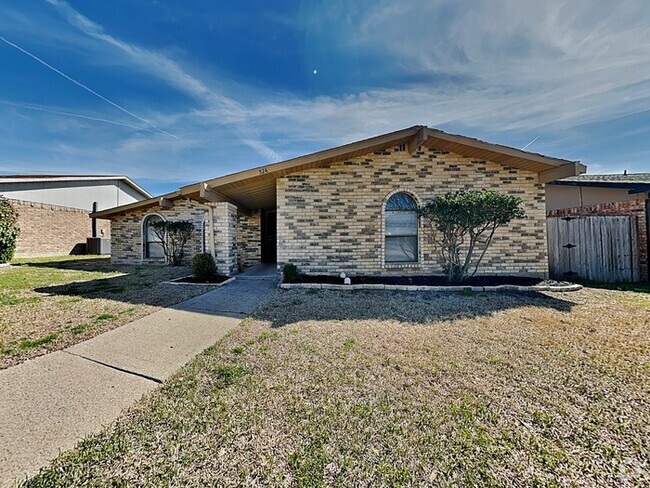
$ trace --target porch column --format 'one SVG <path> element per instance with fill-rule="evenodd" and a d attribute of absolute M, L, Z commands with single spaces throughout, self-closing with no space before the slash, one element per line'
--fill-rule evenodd
<path fill-rule="evenodd" d="M 223 275 L 230 276 L 237 272 L 236 238 L 237 218 L 237 207 L 230 203 L 226 202 L 214 203 L 214 224 L 215 258 L 218 272 Z"/>

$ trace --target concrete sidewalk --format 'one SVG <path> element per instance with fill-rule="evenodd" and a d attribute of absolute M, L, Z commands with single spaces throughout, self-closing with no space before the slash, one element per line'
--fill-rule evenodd
<path fill-rule="evenodd" d="M 83 436 L 97 431 L 117 418 L 122 410 L 135 402 L 145 393 L 155 388 L 196 355 L 220 339 L 271 294 L 276 286 L 276 279 L 250 279 L 240 275 L 237 280 L 223 287 L 140 319 L 64 350 L 51 353 L 4 370 L 0 371 L 0 486 L 9 486 L 14 481 L 34 474 L 62 451 L 72 448 Z"/>

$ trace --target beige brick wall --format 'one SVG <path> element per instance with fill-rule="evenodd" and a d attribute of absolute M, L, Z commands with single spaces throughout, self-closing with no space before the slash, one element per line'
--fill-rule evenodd
<path fill-rule="evenodd" d="M 112 251 L 112 262 L 118 264 L 162 264 L 162 260 L 144 259 L 143 230 L 143 221 L 148 215 L 156 214 L 168 220 L 187 220 L 194 223 L 194 234 L 186 248 L 185 262 L 189 263 L 196 253 L 210 251 L 210 241 L 208 237 L 207 213 L 206 208 L 193 201 L 177 201 L 172 208 L 162 208 L 158 206 L 133 211 L 114 217 L 112 221 L 113 233 L 111 240 Z M 217 268 L 220 274 L 231 275 L 237 271 L 237 208 L 229 203 L 212 203 L 214 219 L 214 236 Z"/>
<path fill-rule="evenodd" d="M 249 216 L 240 213 L 238 217 L 237 234 L 237 252 L 238 264 L 240 268 L 248 267 L 261 262 L 261 212 L 258 209 Z"/>
<path fill-rule="evenodd" d="M 92 221 L 89 216 L 89 211 L 61 206 L 11 199 L 12 204 L 18 214 L 18 222 L 21 232 L 17 242 L 16 257 L 28 257 L 66 255 L 85 251 L 86 238 L 92 236 Z M 105 238 L 110 236 L 110 221 L 104 220 L 97 220 L 97 234 L 100 236 L 103 228 Z"/>
<path fill-rule="evenodd" d="M 431 236 L 431 232 L 421 219 L 419 231 L 419 261 L 417 265 L 385 265 L 383 254 L 383 207 L 388 196 L 397 190 L 408 191 L 422 204 L 429 198 L 454 190 L 493 189 L 522 198 L 528 219 L 514 221 L 498 231 L 479 273 L 546 276 L 548 272 L 546 242 L 544 188 L 538 181 L 537 174 L 484 161 L 476 161 L 454 154 L 433 150 L 424 151 L 413 154 L 395 148 L 334 164 L 328 168 L 314 169 L 288 175 L 277 180 L 278 228 L 278 266 L 288 262 L 294 263 L 304 272 L 312 273 L 387 274 L 440 274 L 442 270 Z"/>
<path fill-rule="evenodd" d="M 171 208 L 151 207 L 137 210 L 112 218 L 111 261 L 116 264 L 162 263 L 158 259 L 144 259 L 143 228 L 143 221 L 148 215 L 156 214 L 168 220 L 188 220 L 194 222 L 194 235 L 187 245 L 185 261 L 189 263 L 193 255 L 203 250 L 203 222 L 205 218 L 205 210 L 192 202 L 180 201 Z"/>

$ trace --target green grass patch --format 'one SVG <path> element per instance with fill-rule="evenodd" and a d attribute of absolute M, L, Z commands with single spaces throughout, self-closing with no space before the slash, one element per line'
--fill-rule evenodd
<path fill-rule="evenodd" d="M 37 303 L 41 301 L 41 298 L 32 296 L 30 297 L 21 296 L 9 293 L 0 293 L 0 307 L 5 306 L 9 306 L 21 304 L 32 303 Z"/>
<path fill-rule="evenodd" d="M 119 275 L 115 272 L 99 271 L 91 269 L 75 269 L 71 267 L 55 266 L 49 266 L 46 261 L 39 264 L 31 262 L 27 262 L 19 266 L 14 266 L 0 273 L 0 289 L 8 291 L 31 290 L 42 288 L 46 288 L 51 286 L 68 284 L 74 282 L 88 281 L 107 278 L 107 274 L 117 276 Z"/>
<path fill-rule="evenodd" d="M 28 350 L 51 343 L 57 339 L 58 335 L 57 333 L 52 333 L 37 339 L 24 339 L 18 342 L 17 347 L 23 351 Z"/>
<path fill-rule="evenodd" d="M 81 334 L 87 331 L 89 327 L 89 323 L 82 323 L 69 329 L 72 334 L 76 335 Z"/>
<path fill-rule="evenodd" d="M 116 318 L 118 317 L 114 315 L 109 313 L 103 313 L 95 317 L 95 320 L 98 321 L 110 321 L 118 319 Z"/>

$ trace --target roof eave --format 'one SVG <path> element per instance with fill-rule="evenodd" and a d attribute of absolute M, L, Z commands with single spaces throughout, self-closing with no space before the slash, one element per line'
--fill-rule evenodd
<path fill-rule="evenodd" d="M 106 219 L 112 216 L 124 213 L 133 210 L 150 206 L 160 205 L 161 201 L 166 200 L 175 200 L 181 197 L 180 191 L 175 191 L 159 196 L 115 207 L 95 212 L 90 213 L 90 217 L 93 218 Z"/>

